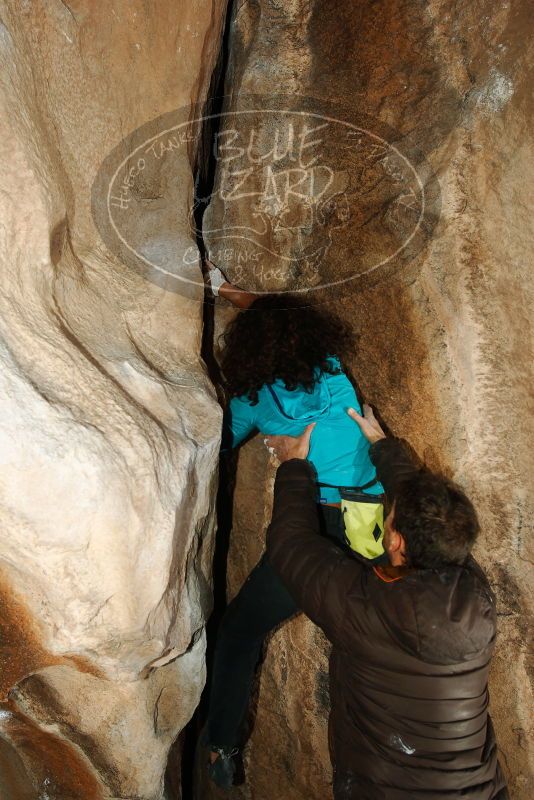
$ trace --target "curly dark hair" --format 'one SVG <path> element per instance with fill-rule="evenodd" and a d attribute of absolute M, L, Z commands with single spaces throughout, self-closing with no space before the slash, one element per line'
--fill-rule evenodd
<path fill-rule="evenodd" d="M 354 337 L 346 325 L 334 315 L 322 309 L 305 304 L 297 295 L 271 294 L 259 298 L 247 309 L 240 312 L 230 324 L 222 337 L 224 342 L 221 359 L 221 366 L 229 396 L 247 396 L 254 405 L 258 402 L 258 392 L 264 384 L 271 384 L 277 379 L 283 380 L 287 389 L 292 390 L 301 387 L 311 392 L 318 379 L 318 371 L 334 374 L 339 373 L 338 369 L 328 361 L 328 357 L 337 356 L 340 360 L 353 349 Z"/>
<path fill-rule="evenodd" d="M 404 537 L 406 546 L 406 561 L 409 566 L 422 569 L 436 569 L 446 565 L 463 563 L 472 549 L 479 531 L 479 525 L 475 509 L 461 488 L 445 477 L 433 473 L 422 468 L 417 474 L 402 483 L 398 489 L 395 499 L 393 527 Z"/>

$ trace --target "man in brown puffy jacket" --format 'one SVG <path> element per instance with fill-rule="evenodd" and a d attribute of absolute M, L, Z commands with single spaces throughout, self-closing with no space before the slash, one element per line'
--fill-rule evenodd
<path fill-rule="evenodd" d="M 386 438 L 368 406 L 363 417 L 349 411 L 372 444 L 370 454 L 391 506 L 385 524 L 384 545 L 391 564 L 379 566 L 361 562 L 319 535 L 313 466 L 306 460 L 312 426 L 300 437 L 268 437 L 267 442 L 282 462 L 276 477 L 273 517 L 267 536 L 267 555 L 301 609 L 323 629 L 333 645 L 330 663 L 331 712 L 329 726 L 329 742 L 334 771 L 334 795 L 337 800 L 505 800 L 509 797 L 497 758 L 497 749 L 488 707 L 488 671 L 495 640 L 495 604 L 486 577 L 470 554 L 479 528 L 473 505 L 456 485 L 416 464 L 407 446 L 397 439 Z"/>

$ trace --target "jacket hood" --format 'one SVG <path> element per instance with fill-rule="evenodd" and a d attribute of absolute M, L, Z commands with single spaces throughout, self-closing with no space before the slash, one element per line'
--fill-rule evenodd
<path fill-rule="evenodd" d="M 322 372 L 311 393 L 303 389 L 297 390 L 288 390 L 282 380 L 276 380 L 271 386 L 267 386 L 266 390 L 280 413 L 285 417 L 293 421 L 307 422 L 316 420 L 330 410 L 331 402 L 330 392 L 325 375 Z"/>
<path fill-rule="evenodd" d="M 483 651 L 493 646 L 496 627 L 495 600 L 483 572 L 470 558 L 466 566 L 448 567 L 442 570 L 417 570 L 399 581 L 390 584 L 391 592 L 375 591 L 376 610 L 383 623 L 405 651 L 429 663 L 442 664 L 451 664 L 463 662 L 479 657 Z"/>

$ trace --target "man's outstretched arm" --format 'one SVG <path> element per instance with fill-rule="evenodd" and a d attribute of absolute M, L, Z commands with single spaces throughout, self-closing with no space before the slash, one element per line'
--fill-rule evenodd
<path fill-rule="evenodd" d="M 363 416 L 353 409 L 349 409 L 348 413 L 360 428 L 362 432 L 371 444 L 369 454 L 372 462 L 376 468 L 379 481 L 381 482 L 390 501 L 394 499 L 397 488 L 402 481 L 411 477 L 423 467 L 417 455 L 406 441 L 392 437 L 387 437 L 374 415 L 372 409 L 368 404 L 363 405 Z"/>
<path fill-rule="evenodd" d="M 277 453 L 284 459 L 276 475 L 272 521 L 267 534 L 267 556 L 301 609 L 324 630 L 329 639 L 343 647 L 343 638 L 340 633 L 340 628 L 346 620 L 348 603 L 353 603 L 362 597 L 363 566 L 335 545 L 319 535 L 319 520 L 316 502 L 315 474 L 312 466 L 305 459 L 310 436 L 304 453 L 296 454 L 292 452 L 281 454 L 277 447 Z M 279 437 L 289 443 L 290 448 L 291 437 Z M 366 625 L 362 616 L 361 625 Z"/>

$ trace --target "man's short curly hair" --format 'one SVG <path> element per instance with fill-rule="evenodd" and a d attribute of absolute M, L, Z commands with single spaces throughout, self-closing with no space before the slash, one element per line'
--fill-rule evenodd
<path fill-rule="evenodd" d="M 445 477 L 435 474 L 422 468 L 416 475 L 401 483 L 396 492 L 395 499 L 393 526 L 404 538 L 406 547 L 405 557 L 408 566 L 431 569 L 453 564 L 462 564 L 470 553 L 479 532 L 479 524 L 476 512 L 472 504 L 460 487 Z"/>
<path fill-rule="evenodd" d="M 294 295 L 282 294 L 270 294 L 256 299 L 250 308 L 240 312 L 230 324 L 223 336 L 221 366 L 229 396 L 247 396 L 253 404 L 258 403 L 258 392 L 264 384 L 271 384 L 280 378 L 289 390 L 301 388 L 312 391 L 320 372 L 334 374 L 340 371 L 328 360 L 329 356 L 338 356 L 341 360 L 344 355 L 353 352 L 354 338 L 348 327 L 332 313 L 306 304 L 305 300 Z"/>

